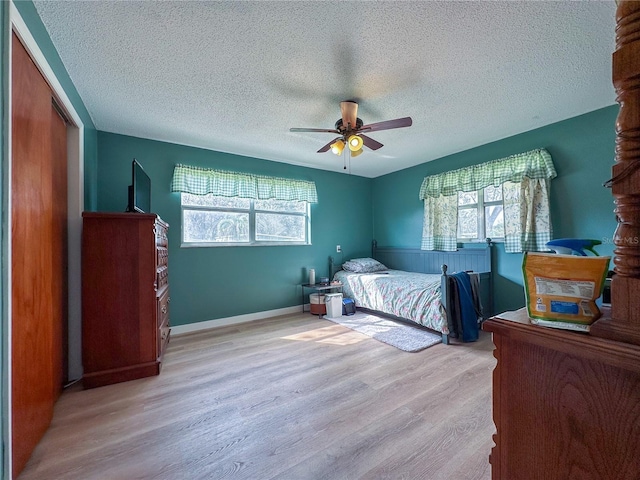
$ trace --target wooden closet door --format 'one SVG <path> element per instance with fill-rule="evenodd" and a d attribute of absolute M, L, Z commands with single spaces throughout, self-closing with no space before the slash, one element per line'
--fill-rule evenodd
<path fill-rule="evenodd" d="M 14 478 L 20 473 L 38 442 L 50 424 L 54 404 L 62 390 L 64 333 L 66 322 L 66 250 L 66 213 L 64 219 L 61 212 L 66 211 L 66 129 L 62 129 L 61 120 L 52 106 L 52 91 L 14 33 L 12 41 L 12 159 L 11 187 L 12 205 L 12 316 L 11 320 L 12 364 L 12 453 Z M 63 163 L 59 158 L 62 154 L 65 158 Z M 60 171 L 64 163 L 64 172 Z"/>

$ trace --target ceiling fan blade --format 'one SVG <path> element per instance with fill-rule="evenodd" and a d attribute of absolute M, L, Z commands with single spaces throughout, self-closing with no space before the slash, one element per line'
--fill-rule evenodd
<path fill-rule="evenodd" d="M 412 126 L 412 120 L 410 116 L 401 118 L 374 123 L 362 126 L 358 131 L 368 131 L 366 132 L 385 130 Z"/>
<path fill-rule="evenodd" d="M 330 149 L 332 144 L 337 140 L 341 138 L 342 137 L 338 137 L 332 140 L 316 152 L 318 153 L 322 153 L 326 152 Z"/>
<path fill-rule="evenodd" d="M 363 134 L 359 133 L 358 135 L 363 139 L 363 142 L 365 146 L 366 146 L 372 150 L 376 150 L 384 146 L 383 145 L 383 144 Z"/>
<path fill-rule="evenodd" d="M 355 129 L 356 125 L 357 119 L 358 104 L 353 101 L 342 101 L 340 105 L 342 117 L 342 124 L 346 129 L 349 124 L 351 129 Z"/>
<path fill-rule="evenodd" d="M 335 129 L 326 129 L 306 128 L 290 128 L 290 132 L 307 132 L 328 133 L 342 133 Z"/>

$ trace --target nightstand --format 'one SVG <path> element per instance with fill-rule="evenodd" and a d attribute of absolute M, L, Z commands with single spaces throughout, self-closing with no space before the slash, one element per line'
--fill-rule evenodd
<path fill-rule="evenodd" d="M 309 293 L 342 293 L 343 284 L 318 284 L 320 283 L 312 284 L 307 284 L 301 284 L 302 294 L 302 308 L 303 313 L 308 311 L 305 308 L 305 295 L 307 290 L 309 290 Z M 321 313 L 318 318 L 322 318 Z"/>

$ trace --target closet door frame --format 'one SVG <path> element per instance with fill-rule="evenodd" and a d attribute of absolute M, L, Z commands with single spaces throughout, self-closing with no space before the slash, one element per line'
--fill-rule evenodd
<path fill-rule="evenodd" d="M 11 140 L 12 127 L 11 122 L 11 39 L 12 33 L 16 34 L 49 85 L 58 104 L 68 119 L 67 132 L 67 177 L 68 191 L 67 195 L 68 223 L 68 343 L 69 347 L 68 374 L 70 379 L 82 378 L 81 347 L 81 247 L 82 215 L 84 208 L 84 124 L 39 46 L 32 35 L 14 3 L 3 2 L 2 23 L 10 28 L 3 28 L 2 88 L 3 106 L 2 183 L 2 237 L 0 241 L 1 258 L 0 271 L 1 306 L 2 311 L 0 355 L 2 372 L 0 393 L 2 419 L 0 425 L 0 432 L 3 446 L 1 472 L 5 478 L 12 478 L 11 380 L 11 320 L 12 316 L 11 265 L 11 161 L 12 157 Z"/>

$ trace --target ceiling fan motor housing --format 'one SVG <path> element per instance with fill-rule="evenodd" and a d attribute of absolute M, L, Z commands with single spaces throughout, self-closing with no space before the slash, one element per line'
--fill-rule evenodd
<path fill-rule="evenodd" d="M 342 118 L 341 118 L 337 120 L 335 124 L 335 128 L 341 132 L 346 131 L 356 130 L 360 129 L 363 125 L 363 121 L 359 118 L 356 119 L 356 125 L 354 126 L 343 126 L 343 122 Z"/>

